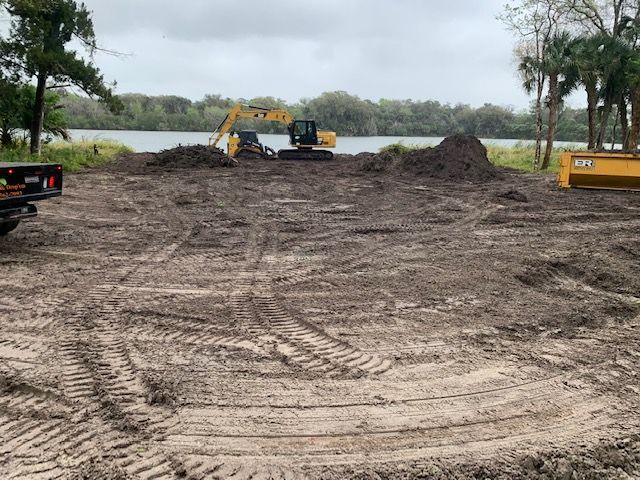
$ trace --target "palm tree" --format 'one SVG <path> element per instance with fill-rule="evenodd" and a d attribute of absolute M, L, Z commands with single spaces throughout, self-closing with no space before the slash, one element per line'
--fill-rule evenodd
<path fill-rule="evenodd" d="M 568 94 L 576 83 L 578 76 L 575 64 L 573 51 L 575 47 L 575 39 L 567 32 L 561 32 L 553 36 L 546 50 L 541 66 L 542 70 L 549 80 L 547 103 L 549 112 L 548 123 L 547 141 L 544 158 L 541 167 L 542 171 L 549 167 L 557 123 L 559 106 L 564 96 Z"/>
<path fill-rule="evenodd" d="M 595 148 L 596 142 L 596 133 L 599 73 L 602 69 L 600 52 L 602 51 L 603 38 L 600 34 L 593 36 L 584 36 L 576 39 L 573 50 L 575 67 L 580 81 L 585 88 L 587 95 L 588 131 L 588 149 L 591 150 Z"/>
<path fill-rule="evenodd" d="M 632 110 L 631 115 L 631 125 L 628 134 L 624 140 L 623 147 L 625 151 L 636 151 L 638 148 L 638 143 L 640 135 L 640 51 L 631 49 L 630 54 L 626 63 L 625 75 L 629 92 L 629 96 Z"/>
<path fill-rule="evenodd" d="M 522 80 L 522 85 L 525 91 L 529 94 L 536 90 L 535 116 L 536 118 L 536 139 L 534 161 L 534 169 L 539 169 L 541 153 L 542 129 L 543 125 L 542 116 L 542 94 L 544 87 L 545 77 L 541 67 L 541 62 L 534 56 L 524 54 L 519 57 L 518 71 Z"/>
<path fill-rule="evenodd" d="M 631 125 L 628 134 L 624 140 L 623 147 L 625 151 L 637 151 L 640 132 L 640 52 L 639 48 L 640 38 L 640 20 L 637 19 L 625 18 L 622 23 L 622 36 L 626 43 L 628 50 L 625 65 L 625 78 L 628 90 L 628 94 L 631 105 Z"/>
<path fill-rule="evenodd" d="M 600 96 L 603 100 L 602 111 L 600 121 L 600 126 L 596 142 L 596 149 L 601 150 L 603 147 L 605 138 L 609 124 L 609 119 L 613 105 L 620 104 L 627 90 L 627 80 L 625 70 L 628 60 L 630 52 L 629 47 L 621 38 L 601 37 L 600 60 L 601 67 L 598 73 L 600 87 Z"/>

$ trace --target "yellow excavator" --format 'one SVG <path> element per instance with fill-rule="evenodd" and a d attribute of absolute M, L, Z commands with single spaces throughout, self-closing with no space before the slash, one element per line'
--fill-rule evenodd
<path fill-rule="evenodd" d="M 242 104 L 236 104 L 229 112 L 223 121 L 210 136 L 209 143 L 210 148 L 216 148 L 223 136 L 228 133 L 227 154 L 233 158 L 259 157 L 266 158 L 277 158 L 285 160 L 329 160 L 333 159 L 333 153 L 322 148 L 336 148 L 336 132 L 317 130 L 315 120 L 296 120 L 287 110 L 264 108 Z M 276 155 L 274 150 L 261 144 L 255 131 L 245 130 L 238 132 L 232 132 L 233 125 L 239 118 L 248 118 L 257 120 L 276 121 L 286 125 L 289 133 L 289 145 L 295 148 L 279 150 Z"/>

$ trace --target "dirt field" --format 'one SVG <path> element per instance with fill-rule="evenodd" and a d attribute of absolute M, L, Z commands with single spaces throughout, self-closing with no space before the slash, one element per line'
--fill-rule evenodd
<path fill-rule="evenodd" d="M 339 158 L 329 163 L 246 161 L 238 168 L 145 169 L 149 156 L 142 153 L 102 170 L 66 176 L 64 197 L 40 204 L 40 214 L 0 242 L 0 478 L 52 479 L 195 478 L 640 478 L 640 236 L 640 194 L 555 189 L 554 178 L 504 172 L 505 179 L 478 184 L 452 183 L 411 175 L 365 172 L 354 158 Z"/>

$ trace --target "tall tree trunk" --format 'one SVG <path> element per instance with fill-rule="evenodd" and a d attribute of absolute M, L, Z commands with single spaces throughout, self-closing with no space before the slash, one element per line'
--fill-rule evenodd
<path fill-rule="evenodd" d="M 640 132 L 640 85 L 632 90 L 631 95 L 631 103 L 632 107 L 631 124 L 627 145 L 628 151 L 637 151 Z"/>
<path fill-rule="evenodd" d="M 588 136 L 588 150 L 594 150 L 596 143 L 596 124 L 597 104 L 598 98 L 597 91 L 597 87 L 595 83 L 587 85 L 587 99 L 588 105 L 587 109 L 588 117 Z"/>
<path fill-rule="evenodd" d="M 619 106 L 619 115 L 621 130 L 622 145 L 622 149 L 625 150 L 628 142 L 629 129 L 628 118 L 628 113 L 627 102 L 623 94 L 620 99 Z M 613 143 L 615 144 L 615 139 Z"/>
<path fill-rule="evenodd" d="M 31 140 L 30 145 L 32 154 L 40 154 L 41 150 L 41 134 L 43 129 L 44 119 L 44 101 L 46 89 L 46 83 L 47 77 L 46 72 L 41 71 L 37 77 L 37 83 L 35 99 L 33 111 L 33 121 L 30 132 L 31 136 Z"/>
<path fill-rule="evenodd" d="M 610 150 L 613 151 L 615 147 L 616 135 L 619 118 L 619 109 L 617 104 L 616 106 L 616 110 L 614 116 L 614 121 L 612 129 L 609 144 L 610 142 Z"/>
<path fill-rule="evenodd" d="M 609 121 L 609 117 L 612 109 L 612 102 L 610 98 L 606 98 L 604 104 L 601 118 L 601 122 L 597 140 L 596 149 L 599 150 L 603 149 L 604 142 Z"/>
<path fill-rule="evenodd" d="M 549 83 L 548 104 L 549 108 L 548 129 L 546 146 L 544 158 L 541 167 L 542 171 L 548 169 L 550 162 L 557 122 L 558 110 L 558 74 L 552 74 L 549 78 Z"/>
<path fill-rule="evenodd" d="M 542 116 L 542 98 L 544 89 L 545 77 L 542 73 L 538 73 L 536 107 L 535 106 L 536 114 L 536 140 L 534 162 L 534 170 L 538 170 L 540 166 L 543 121 Z"/>

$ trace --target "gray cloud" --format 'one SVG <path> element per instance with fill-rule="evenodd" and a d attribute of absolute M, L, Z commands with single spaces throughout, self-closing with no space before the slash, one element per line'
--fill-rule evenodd
<path fill-rule="evenodd" d="M 450 0 L 446 2 L 419 0 L 326 0 L 322 2 L 301 2 L 297 0 L 245 0 L 241 2 L 193 0 L 162 3 L 150 0 L 89 0 L 85 3 L 94 13 L 95 28 L 101 44 L 106 48 L 132 53 L 129 57 L 115 58 L 100 53 L 95 59 L 107 78 L 118 80 L 120 92 L 134 91 L 155 94 L 177 94 L 196 99 L 209 92 L 233 97 L 276 96 L 291 100 L 318 95 L 324 91 L 341 89 L 368 99 L 399 98 L 432 99 L 450 103 L 459 102 L 480 105 L 485 102 L 526 107 L 528 102 L 514 73 L 511 36 L 495 18 L 504 0 Z"/>
<path fill-rule="evenodd" d="M 192 40 L 215 39 L 227 40 L 250 37 L 259 38 L 300 38 L 330 40 L 336 36 L 343 38 L 369 38 L 389 34 L 394 30 L 420 29 L 424 30 L 443 23 L 455 24 L 460 18 L 473 18 L 486 9 L 481 2 L 470 0 L 450 0 L 446 4 L 421 0 L 326 0 L 322 2 L 301 2 L 297 0 L 245 0 L 241 2 L 223 1 L 192 0 L 162 3 L 152 0 L 115 0 L 107 2 L 103 0 L 88 0 L 87 5 L 96 15 L 96 23 L 108 34 L 121 34 L 137 29 L 153 30 L 178 40 Z"/>

